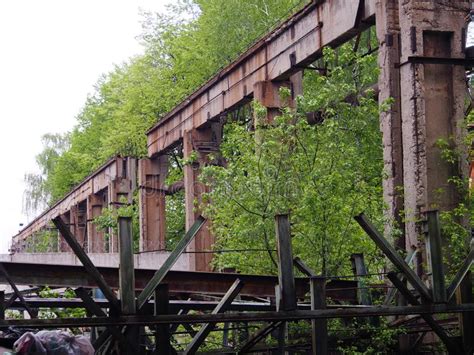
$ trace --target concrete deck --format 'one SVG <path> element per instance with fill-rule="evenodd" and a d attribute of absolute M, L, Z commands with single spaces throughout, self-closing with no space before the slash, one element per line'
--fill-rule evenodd
<path fill-rule="evenodd" d="M 4 254 L 0 254 L 0 262 L 15 262 L 41 264 L 70 265 L 81 265 L 81 263 L 73 253 L 61 252 L 63 253 L 26 253 Z M 157 270 L 164 262 L 170 253 L 166 252 L 147 252 L 134 255 L 135 268 L 144 269 Z M 88 255 L 96 267 L 119 267 L 119 253 L 89 253 Z M 190 270 L 189 265 L 189 256 L 184 253 L 178 260 L 172 269 L 177 270 L 186 271 Z"/>

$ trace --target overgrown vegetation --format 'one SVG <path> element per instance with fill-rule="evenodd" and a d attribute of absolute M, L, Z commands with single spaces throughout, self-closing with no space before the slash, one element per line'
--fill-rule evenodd
<path fill-rule="evenodd" d="M 167 14 L 144 13 L 143 33 L 140 37 L 145 53 L 117 66 L 114 71 L 101 77 L 77 118 L 77 124 L 69 135 L 46 135 L 44 139 L 44 150 L 38 155 L 39 175 L 29 175 L 25 178 L 27 186 L 25 207 L 30 210 L 43 206 L 42 201 L 50 205 L 59 199 L 86 176 L 112 156 L 119 154 L 140 157 L 146 156 L 146 131 L 162 116 L 177 104 L 187 95 L 208 79 L 221 67 L 228 63 L 270 28 L 306 2 L 301 0 L 257 0 L 245 1 L 181 0 L 169 6 Z"/>
<path fill-rule="evenodd" d="M 291 212 L 294 253 L 307 260 L 316 271 L 326 275 L 348 274 L 350 253 L 364 250 L 369 257 L 369 263 L 375 270 L 382 266 L 375 247 L 351 218 L 363 210 L 381 223 L 383 209 L 381 187 L 382 165 L 381 138 L 378 127 L 378 104 L 371 93 L 364 97 L 360 96 L 362 89 L 375 80 L 377 73 L 374 56 L 360 56 L 348 46 L 339 51 L 339 65 L 330 65 L 327 76 L 312 74 L 305 77 L 305 95 L 298 100 L 298 113 L 286 108 L 274 123 L 265 123 L 266 110 L 255 103 L 253 115 L 259 123 L 254 131 L 248 131 L 245 124 L 240 121 L 226 124 L 221 152 L 226 162 L 226 167 L 211 165 L 204 169 L 203 178 L 212 188 L 208 197 L 212 202 L 205 211 L 213 222 L 213 229 L 218 241 L 217 249 L 247 249 L 268 251 L 252 253 L 222 253 L 214 260 L 218 268 L 235 267 L 244 272 L 276 272 L 274 233 L 274 214 Z M 305 116 L 306 112 L 318 112 L 322 121 L 318 124 L 309 124 Z M 335 63 L 335 51 L 327 49 L 324 56 L 327 63 Z M 345 97 L 359 95 L 357 104 L 346 102 Z M 352 76 L 353 71 L 359 71 L 360 76 Z"/>
<path fill-rule="evenodd" d="M 349 258 L 352 253 L 363 252 L 370 271 L 376 273 L 386 266 L 381 253 L 353 220 L 353 216 L 363 211 L 382 229 L 384 207 L 382 199 L 383 160 L 378 110 L 385 108 L 385 103 L 378 103 L 369 88 L 377 79 L 376 55 L 371 53 L 375 35 L 368 32 L 361 37 L 357 51 L 351 42 L 336 50 L 326 49 L 322 60 L 304 74 L 304 95 L 298 98 L 297 111 L 285 106 L 274 122 L 266 122 L 266 109 L 255 103 L 227 116 L 220 156 L 211 156 L 210 161 L 224 160 L 226 164 L 210 164 L 202 169 L 201 179 L 212 188 L 204 199 L 213 203 L 200 206 L 211 221 L 216 239 L 214 265 L 217 270 L 230 267 L 242 272 L 271 274 L 277 272 L 274 236 L 274 214 L 291 213 L 294 255 L 299 256 L 317 272 L 326 276 L 351 274 Z M 67 135 L 47 135 L 44 139 L 44 149 L 37 158 L 41 173 L 26 175 L 26 209 L 33 210 L 55 202 L 92 171 L 113 155 L 146 156 L 146 131 L 162 116 L 280 20 L 306 2 L 296 0 L 183 0 L 171 6 L 167 15 L 145 14 L 143 41 L 145 53 L 119 66 L 112 72 L 102 77 L 80 113 L 76 127 Z M 442 214 L 443 231 L 452 252 L 447 263 L 450 271 L 454 270 L 465 254 L 467 234 L 460 220 L 469 216 L 471 210 L 468 191 L 462 190 L 466 199 L 456 210 Z M 331 335 L 353 337 L 363 331 L 374 340 L 365 353 L 382 353 L 390 347 L 397 333 L 386 326 L 376 331 L 353 324 L 334 322 Z M 184 194 L 180 192 L 166 198 L 168 248 L 172 248 L 184 231 Z M 135 249 L 138 248 L 138 212 L 136 202 L 130 206 L 106 209 L 94 222 L 109 235 L 116 234 L 117 216 L 133 216 Z M 178 152 L 173 152 L 166 184 L 170 185 L 183 178 L 183 165 L 192 163 L 192 158 L 184 160 Z M 455 164 L 457 157 L 448 142 L 440 141 L 439 146 L 446 160 Z M 361 347 L 342 343 L 340 350 L 346 353 L 364 353 Z M 451 182 L 465 189 L 465 182 L 453 178 Z M 316 121 L 307 119 L 307 112 L 315 112 Z M 281 90 L 281 97 L 289 97 L 289 90 Z M 221 336 L 214 335 L 210 339 L 221 343 Z M 293 334 L 300 334 L 302 327 L 292 329 Z"/>

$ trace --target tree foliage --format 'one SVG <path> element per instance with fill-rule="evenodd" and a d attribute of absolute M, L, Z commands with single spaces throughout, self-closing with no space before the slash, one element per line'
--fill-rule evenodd
<path fill-rule="evenodd" d="M 26 201 L 30 209 L 39 209 L 45 201 L 50 204 L 59 199 L 86 176 L 113 155 L 146 156 L 146 131 L 162 116 L 205 81 L 221 67 L 229 62 L 280 19 L 287 16 L 306 1 L 296 0 L 255 0 L 243 1 L 183 0 L 169 6 L 167 14 L 144 13 L 143 32 L 140 38 L 144 48 L 144 54 L 133 58 L 115 68 L 112 72 L 102 76 L 77 117 L 77 124 L 69 135 L 69 146 L 65 149 L 57 149 L 53 168 L 40 157 L 50 154 L 51 142 L 45 141 L 43 152 L 37 156 L 41 174 L 26 176 Z"/>
<path fill-rule="evenodd" d="M 307 75 L 305 79 L 305 93 L 298 101 L 298 113 L 286 107 L 272 124 L 265 121 L 266 109 L 254 103 L 253 115 L 259 123 L 254 131 L 248 131 L 246 126 L 239 121 L 226 124 L 221 150 L 227 166 L 209 165 L 204 169 L 203 178 L 212 187 L 207 199 L 213 202 L 206 205 L 206 213 L 210 217 L 218 242 L 216 249 L 232 250 L 251 249 L 256 253 L 221 253 L 215 260 L 217 268 L 233 266 L 244 272 L 276 272 L 274 233 L 274 215 L 281 213 L 291 213 L 294 253 L 300 256 L 318 272 L 328 275 L 338 275 L 348 271 L 350 253 L 367 252 L 369 262 L 376 262 L 378 254 L 376 249 L 353 220 L 355 214 L 364 211 L 380 222 L 383 210 L 381 184 L 383 166 L 378 117 L 378 104 L 372 95 L 357 98 L 357 104 L 347 102 L 346 97 L 359 95 L 362 88 L 373 82 L 377 73 L 374 56 L 360 57 L 347 46 L 339 51 L 339 64 L 329 68 L 329 75 Z M 305 112 L 318 111 L 323 122 L 312 126 L 306 119 Z M 336 53 L 329 49 L 324 53 L 328 63 L 334 63 Z M 361 73 L 355 77 L 354 71 Z"/>

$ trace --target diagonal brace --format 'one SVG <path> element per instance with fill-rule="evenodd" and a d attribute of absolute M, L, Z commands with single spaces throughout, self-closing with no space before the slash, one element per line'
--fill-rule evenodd
<path fill-rule="evenodd" d="M 315 272 L 308 266 L 298 257 L 295 257 L 293 260 L 294 265 L 298 270 L 304 274 L 309 277 L 313 277 L 317 276 Z"/>
<path fill-rule="evenodd" d="M 196 221 L 186 233 L 184 237 L 180 240 L 175 248 L 161 267 L 154 275 L 140 294 L 137 298 L 137 308 L 141 309 L 152 295 L 154 294 L 155 290 L 160 283 L 165 277 L 167 273 L 168 273 L 189 244 L 197 234 L 206 221 L 205 217 L 199 216 Z"/>
<path fill-rule="evenodd" d="M 97 317 L 107 317 L 107 314 L 96 304 L 92 298 L 84 288 L 81 287 L 74 290 L 76 294 L 83 302 L 85 307 L 89 312 Z M 98 338 L 93 345 L 96 350 L 103 346 L 110 336 L 111 334 L 118 340 L 125 340 L 119 328 L 115 327 L 108 327 Z"/>
<path fill-rule="evenodd" d="M 433 330 L 446 346 L 450 354 L 456 354 L 457 346 L 454 342 L 448 335 L 445 331 L 430 314 L 421 314 L 421 316 L 425 321 Z M 399 291 L 405 298 L 409 303 L 415 306 L 421 304 L 418 300 L 410 291 L 407 287 L 398 277 L 396 272 L 390 272 L 386 275 L 392 283 Z"/>
<path fill-rule="evenodd" d="M 19 298 L 21 302 L 24 306 L 31 318 L 36 318 L 36 312 L 33 311 L 28 305 L 25 299 L 22 294 L 17 287 L 13 280 L 8 273 L 2 263 L 0 263 L 0 271 L 8 282 L 12 288 L 14 292 L 14 294 L 10 299 L 8 302 L 9 304 L 11 299 L 12 300 L 12 304 L 16 298 Z"/>
<path fill-rule="evenodd" d="M 386 256 L 395 266 L 395 267 L 405 275 L 407 279 L 420 294 L 424 300 L 430 302 L 432 298 L 430 291 L 420 278 L 415 273 L 396 251 L 390 243 L 376 229 L 363 213 L 362 213 L 354 217 L 354 218 L 374 242 L 383 252 Z"/>
<path fill-rule="evenodd" d="M 456 274 L 453 280 L 449 286 L 447 290 L 447 296 L 448 302 L 452 299 L 455 294 L 456 290 L 459 286 L 467 273 L 470 269 L 470 268 L 474 261 L 474 247 L 471 247 L 471 250 L 467 257 Z"/>
<path fill-rule="evenodd" d="M 390 305 L 397 293 L 397 289 L 395 288 L 390 288 L 386 296 L 383 304 L 386 305 Z M 411 264 L 413 260 L 417 253 L 417 249 L 411 249 L 408 253 L 405 259 L 405 262 L 409 265 Z M 406 277 L 402 273 L 401 277 L 401 281 L 404 282 L 406 281 Z"/>
<path fill-rule="evenodd" d="M 240 292 L 244 285 L 240 279 L 237 279 L 229 289 L 218 304 L 211 314 L 213 315 L 225 312 L 229 307 L 232 303 L 234 299 Z M 196 353 L 200 346 L 215 326 L 212 324 L 208 323 L 202 326 L 202 327 L 194 337 L 183 353 L 184 354 L 192 354 Z"/>
<path fill-rule="evenodd" d="M 116 295 L 108 285 L 103 277 L 94 265 L 86 253 L 80 245 L 77 240 L 71 232 L 60 216 L 58 216 L 52 220 L 54 224 L 73 251 L 78 258 L 81 262 L 89 275 L 93 278 L 97 285 L 101 290 L 110 303 L 112 308 L 118 312 L 120 311 L 120 307 L 118 299 Z"/>
<path fill-rule="evenodd" d="M 243 354 L 247 353 L 257 344 L 269 334 L 274 330 L 279 327 L 283 324 L 283 321 L 276 321 L 278 322 L 274 322 L 267 324 L 266 324 L 259 329 L 254 335 L 254 336 L 247 341 L 241 348 L 238 353 Z"/>

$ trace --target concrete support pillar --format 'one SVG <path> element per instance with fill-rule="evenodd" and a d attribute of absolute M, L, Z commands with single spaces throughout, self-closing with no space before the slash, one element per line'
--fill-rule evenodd
<path fill-rule="evenodd" d="M 393 241 L 396 247 L 405 249 L 404 224 L 401 214 L 403 210 L 403 159 L 400 100 L 400 78 L 398 66 L 400 62 L 400 37 L 399 14 L 399 0 L 376 0 L 376 24 L 377 36 L 379 44 L 378 61 L 380 72 L 378 84 L 379 90 L 379 103 L 385 103 L 390 99 L 394 99 L 388 110 L 380 113 L 380 126 L 383 136 L 384 179 L 383 183 L 384 199 L 386 207 L 385 214 L 386 220 L 384 233 L 386 238 Z M 401 235 L 397 235 L 396 230 L 402 231 Z"/>
<path fill-rule="evenodd" d="M 97 226 L 93 222 L 96 217 L 100 216 L 105 203 L 104 198 L 102 194 L 93 194 L 88 196 L 87 203 L 87 227 L 88 253 L 104 253 L 105 247 L 104 233 L 98 230 Z"/>
<path fill-rule="evenodd" d="M 216 122 L 203 129 L 189 131 L 185 132 L 183 140 L 183 152 L 184 158 L 188 160 L 184 167 L 185 204 L 186 218 L 186 231 L 192 226 L 200 214 L 199 206 L 202 202 L 202 195 L 209 191 L 209 187 L 199 181 L 199 175 L 202 167 L 209 163 L 209 153 L 214 153 L 218 152 L 222 134 L 222 123 Z M 209 221 L 201 229 L 188 248 L 191 267 L 198 271 L 211 271 L 212 253 L 199 253 L 199 252 L 212 250 L 215 240 L 209 229 Z M 191 159 L 194 153 L 196 159 Z"/>
<path fill-rule="evenodd" d="M 164 250 L 166 246 L 166 210 L 165 187 L 165 181 L 168 170 L 168 156 L 164 155 L 153 159 L 143 159 L 139 160 L 139 192 L 140 224 L 140 251 L 149 251 Z"/>
<path fill-rule="evenodd" d="M 403 158 L 405 212 L 406 216 L 406 250 L 419 244 L 421 240 L 422 230 L 422 212 L 431 209 L 437 209 L 441 211 L 452 210 L 459 202 L 459 196 L 454 185 L 448 181 L 452 176 L 467 178 L 467 162 L 464 142 L 464 102 L 466 91 L 466 79 L 464 66 L 434 63 L 430 64 L 423 63 L 424 57 L 464 58 L 466 19 L 470 9 L 470 1 L 462 0 L 454 2 L 441 0 L 425 1 L 412 1 L 399 1 L 399 15 L 401 39 L 400 58 L 400 82 L 402 122 Z M 459 161 L 453 164 L 446 162 L 437 143 L 439 139 L 448 142 L 452 148 L 461 153 Z M 420 63 L 414 63 L 411 57 L 419 57 Z"/>

